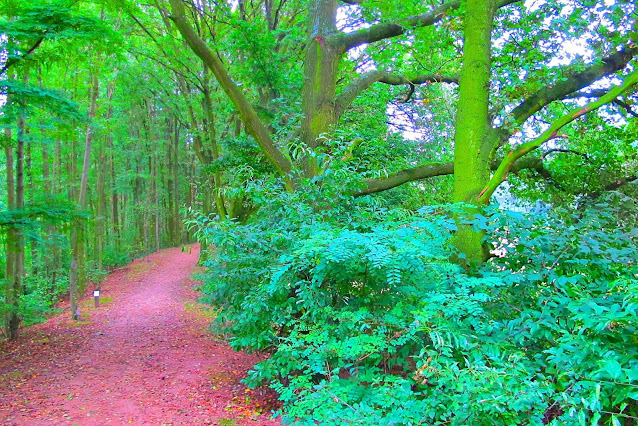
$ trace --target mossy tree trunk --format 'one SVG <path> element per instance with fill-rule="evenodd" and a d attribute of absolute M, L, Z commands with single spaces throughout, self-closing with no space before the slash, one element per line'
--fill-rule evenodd
<path fill-rule="evenodd" d="M 336 0 L 319 0 L 312 3 L 308 25 L 308 39 L 304 65 L 304 83 L 302 95 L 302 107 L 303 117 L 301 139 L 303 143 L 314 151 L 323 144 L 319 137 L 324 134 L 329 134 L 338 121 L 338 115 L 335 101 L 336 97 L 336 76 L 339 62 L 344 52 L 340 45 L 332 42 L 332 36 L 337 33 L 336 24 L 336 16 L 337 4 Z M 315 157 L 305 158 L 303 166 L 305 175 L 310 178 L 318 173 Z"/>
<path fill-rule="evenodd" d="M 490 178 L 490 163 L 493 147 L 489 137 L 490 131 L 490 124 L 488 111 L 491 74 L 491 34 L 495 9 L 493 0 L 467 0 L 464 24 L 464 44 L 463 63 L 460 75 L 459 102 L 455 133 L 454 168 L 454 201 L 466 203 L 480 208 L 479 195 Z M 488 254 L 482 243 L 483 233 L 475 230 L 468 226 L 461 226 L 455 237 L 455 244 L 460 253 L 465 256 L 464 262 L 470 265 L 482 262 Z"/>

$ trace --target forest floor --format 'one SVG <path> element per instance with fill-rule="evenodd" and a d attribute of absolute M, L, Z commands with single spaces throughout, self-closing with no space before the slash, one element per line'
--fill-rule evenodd
<path fill-rule="evenodd" d="M 117 424 L 187 425 L 211 424 L 215 425 L 274 425 L 280 423 L 269 419 L 275 398 L 268 390 L 248 390 L 240 381 L 258 360 L 260 356 L 234 352 L 226 343 L 215 339 L 207 327 L 214 315 L 207 307 L 198 303 L 191 275 L 196 270 L 197 246 L 188 246 L 186 252 L 173 248 L 160 251 L 112 272 L 102 284 L 101 306 L 95 309 L 92 296 L 81 302 L 82 321 L 69 321 L 68 310 L 44 323 L 21 330 L 21 337 L 16 341 L 0 345 L 0 425 L 94 425 Z"/>

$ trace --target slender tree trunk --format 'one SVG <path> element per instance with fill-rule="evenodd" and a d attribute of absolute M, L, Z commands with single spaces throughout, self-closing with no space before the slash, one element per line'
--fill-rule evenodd
<path fill-rule="evenodd" d="M 166 186 L 167 202 L 167 210 L 166 223 L 171 247 L 179 245 L 179 234 L 177 228 L 177 224 L 178 218 L 175 206 L 178 202 L 177 195 L 174 190 L 176 186 L 175 181 L 178 177 L 176 171 L 177 166 L 173 160 L 173 141 L 174 129 L 177 125 L 177 120 L 174 121 L 172 117 L 167 120 L 167 136 L 166 157 L 168 169 Z"/>
<path fill-rule="evenodd" d="M 50 172 L 51 169 L 49 153 L 48 149 L 45 143 L 41 144 L 42 150 L 42 167 L 43 181 L 44 179 L 43 185 L 45 193 L 50 194 L 52 191 L 51 173 Z"/>
<path fill-rule="evenodd" d="M 454 186 L 454 201 L 465 203 L 479 207 L 478 196 L 490 178 L 490 159 L 493 149 L 489 140 L 490 125 L 488 112 L 491 71 L 491 36 L 494 14 L 494 0 L 467 0 L 464 24 L 464 46 L 463 63 L 460 76 L 460 91 L 455 133 Z M 482 243 L 484 233 L 476 231 L 468 226 L 461 226 L 455 237 L 455 245 L 464 258 L 461 262 L 467 265 L 482 263 L 489 253 Z"/>
<path fill-rule="evenodd" d="M 60 176 L 61 174 L 61 141 L 58 139 L 55 144 L 54 153 L 54 157 L 52 171 L 52 180 L 51 178 L 52 186 L 52 193 L 59 193 L 61 186 Z"/>
<path fill-rule="evenodd" d="M 174 138 L 173 149 L 171 153 L 173 160 L 173 188 L 170 189 L 173 191 L 173 212 L 172 212 L 174 228 L 174 233 L 176 236 L 176 243 L 178 244 L 182 241 L 181 222 L 179 211 L 179 204 L 180 200 L 179 191 L 179 136 L 179 124 L 176 118 L 175 120 L 174 129 Z"/>
<path fill-rule="evenodd" d="M 114 153 L 111 153 L 109 163 L 110 163 L 111 183 L 112 186 L 111 191 L 111 209 L 112 225 L 115 236 L 115 250 L 119 251 L 121 237 L 120 232 L 119 203 L 119 199 L 116 184 L 115 166 Z M 110 148 L 112 149 L 112 145 Z"/>
<path fill-rule="evenodd" d="M 16 210 L 24 210 L 25 206 L 25 140 L 27 135 L 24 116 L 20 115 L 18 119 L 17 155 L 16 170 Z M 22 294 L 22 278 L 25 273 L 25 244 L 23 232 L 18 231 L 18 249 L 16 261 L 16 270 L 18 278 L 16 281 L 16 293 Z"/>
<path fill-rule="evenodd" d="M 27 181 L 28 195 L 29 204 L 33 201 L 34 187 L 32 162 L 32 143 L 29 137 L 30 129 L 25 126 L 25 134 L 27 138 L 25 149 L 25 173 Z M 41 263 L 39 257 L 35 238 L 30 238 L 29 241 L 30 263 L 30 273 L 35 275 L 39 273 L 38 269 Z M 26 265 L 24 265 L 25 273 L 26 275 Z M 23 260 L 23 264 L 25 264 L 26 260 Z"/>
<path fill-rule="evenodd" d="M 21 286 L 19 274 L 17 272 L 17 255 L 19 251 L 19 231 L 14 225 L 7 227 L 7 235 L 5 245 L 5 273 L 4 277 L 6 282 L 4 291 L 5 303 L 10 307 L 10 311 L 6 313 L 3 319 L 3 330 L 4 336 L 9 340 L 16 339 L 19 323 L 17 312 L 19 293 L 15 290 Z M 12 134 L 10 128 L 5 128 L 5 137 L 6 139 L 4 148 L 6 157 L 7 201 L 8 210 L 12 211 L 16 210 L 15 189 L 14 162 L 13 149 L 11 142 Z"/>
<path fill-rule="evenodd" d="M 95 252 L 95 256 L 98 270 L 103 268 L 104 239 L 106 232 L 105 222 L 106 218 L 106 207 L 105 184 L 107 169 L 106 155 L 104 147 L 101 147 L 98 156 L 98 173 L 96 201 L 97 201 L 97 214 L 95 222 L 96 231 Z"/>
<path fill-rule="evenodd" d="M 157 183 L 158 175 L 157 171 L 158 167 L 157 163 L 156 154 L 152 154 L 149 160 L 151 169 L 150 173 L 150 177 L 151 195 L 150 199 L 152 203 L 151 211 L 153 212 L 153 227 L 154 235 L 153 235 L 155 242 L 154 247 L 155 251 L 160 251 L 160 240 L 159 217 L 160 210 L 158 194 L 158 187 Z"/>
<path fill-rule="evenodd" d="M 106 151 L 107 146 L 111 145 L 110 141 L 111 137 L 110 129 L 107 129 L 104 139 L 104 144 L 100 147 L 98 155 L 98 165 L 97 194 L 97 215 L 95 223 L 96 227 L 95 255 L 98 269 L 103 269 L 104 239 L 107 233 L 107 227 L 105 226 L 107 218 L 106 207 L 107 203 L 105 191 L 106 183 L 106 179 L 108 172 L 108 167 Z M 112 116 L 112 106 L 111 102 L 113 94 L 113 85 L 109 84 L 107 91 L 107 98 L 108 106 L 105 118 L 108 123 Z"/>
<path fill-rule="evenodd" d="M 220 152 L 217 142 L 213 109 L 213 104 L 210 91 L 210 88 L 207 80 L 205 87 L 203 100 L 204 120 L 204 126 L 206 134 L 206 138 L 210 148 L 211 155 L 213 160 L 220 158 Z M 227 218 L 227 214 L 224 199 L 221 190 L 223 184 L 221 172 L 218 171 L 214 173 L 212 181 L 213 187 L 213 193 L 218 215 L 223 221 Z M 205 68 L 206 72 L 207 75 L 207 68 Z"/>
<path fill-rule="evenodd" d="M 78 224 L 71 230 L 71 241 L 72 253 L 69 280 L 71 318 L 78 321 L 81 317 L 78 304 L 79 300 L 83 293 L 85 284 L 83 278 L 84 258 L 83 260 L 84 250 L 84 225 Z M 90 164 L 92 142 L 94 135 L 94 129 L 90 122 L 86 131 L 84 153 L 78 204 L 81 209 L 86 208 L 86 198 L 88 183 L 88 175 Z M 91 86 L 90 105 L 88 113 L 89 120 L 94 119 L 99 88 L 99 81 L 97 75 L 91 75 Z"/>

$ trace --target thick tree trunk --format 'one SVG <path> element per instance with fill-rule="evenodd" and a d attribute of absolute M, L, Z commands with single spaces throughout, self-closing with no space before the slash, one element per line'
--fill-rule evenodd
<path fill-rule="evenodd" d="M 336 96 L 336 77 L 338 65 L 343 52 L 340 46 L 331 44 L 327 41 L 337 32 L 336 25 L 336 14 L 337 4 L 336 0 L 317 0 L 312 2 L 308 27 L 308 40 L 304 64 L 305 77 L 302 95 L 302 111 L 304 115 L 301 138 L 305 145 L 313 150 L 322 144 L 320 137 L 325 134 L 330 134 L 338 119 L 335 100 Z M 315 156 L 304 159 L 304 174 L 308 177 L 315 176 L 318 172 Z"/>
<path fill-rule="evenodd" d="M 494 2 L 490 0 L 467 0 L 464 24 L 464 46 L 463 63 L 460 76 L 460 89 L 458 113 L 456 123 L 454 159 L 454 201 L 465 203 L 479 207 L 479 194 L 490 178 L 490 159 L 493 149 L 489 140 L 490 125 L 488 112 L 491 71 L 491 35 L 494 13 Z M 455 237 L 455 244 L 460 253 L 466 257 L 462 262 L 470 265 L 482 262 L 487 254 L 482 243 L 483 233 L 478 232 L 467 226 L 461 226 Z"/>

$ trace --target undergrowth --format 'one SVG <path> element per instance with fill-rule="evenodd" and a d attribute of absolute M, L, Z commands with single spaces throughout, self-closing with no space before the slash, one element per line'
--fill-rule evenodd
<path fill-rule="evenodd" d="M 455 257 L 451 242 L 457 224 L 459 206 L 428 207 L 416 213 L 378 208 L 364 201 L 343 200 L 331 209 L 286 193 L 261 209 L 258 219 L 244 225 L 201 218 L 193 221 L 200 236 L 215 247 L 217 255 L 207 261 L 208 272 L 202 288 L 206 301 L 221 309 L 215 323 L 219 333 L 230 333 L 229 343 L 236 349 L 270 352 L 270 357 L 254 366 L 246 381 L 251 387 L 266 383 L 281 394 L 283 422 L 299 424 L 504 424 L 631 424 L 638 416 L 638 330 L 635 319 L 638 302 L 636 231 L 620 205 L 602 204 L 577 212 L 555 210 L 551 214 L 534 216 L 488 209 L 471 220 L 472 225 L 487 232 L 497 256 L 471 275 L 449 259 Z"/>

